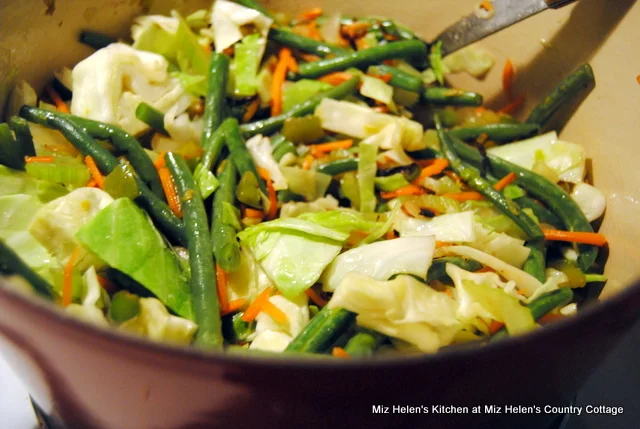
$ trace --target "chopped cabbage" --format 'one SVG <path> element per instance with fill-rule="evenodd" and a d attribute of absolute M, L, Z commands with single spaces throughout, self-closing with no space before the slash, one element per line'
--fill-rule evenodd
<path fill-rule="evenodd" d="M 311 170 L 307 170 L 293 166 L 284 166 L 279 168 L 287 182 L 289 190 L 304 197 L 308 202 L 313 201 L 320 197 L 324 196 L 331 181 L 331 176 Z"/>
<path fill-rule="evenodd" d="M 578 183 L 574 188 L 570 196 L 577 204 L 589 222 L 591 222 L 599 218 L 603 215 L 606 208 L 606 198 L 603 192 L 593 186 L 586 183 Z"/>
<path fill-rule="evenodd" d="M 393 102 L 393 89 L 389 84 L 378 78 L 366 75 L 362 75 L 361 80 L 362 84 L 360 88 L 360 94 L 365 97 L 370 98 L 395 109 L 395 106 Z"/>
<path fill-rule="evenodd" d="M 449 243 L 468 242 L 472 242 L 476 240 L 476 236 L 474 226 L 474 212 L 470 211 L 440 215 L 429 220 L 409 217 L 404 212 L 400 211 L 395 215 L 394 225 L 394 229 L 399 232 L 401 237 L 428 236 L 435 236 L 436 240 Z"/>
<path fill-rule="evenodd" d="M 481 225 L 476 225 L 477 239 L 470 245 L 500 259 L 505 262 L 512 265 L 517 268 L 522 268 L 530 253 L 530 249 L 524 246 L 525 240 L 512 237 L 506 234 L 486 230 Z"/>
<path fill-rule="evenodd" d="M 325 270 L 321 279 L 325 291 L 334 292 L 348 273 L 353 272 L 366 275 L 376 280 L 387 280 L 397 274 L 411 274 L 421 278 L 425 278 L 432 259 L 435 246 L 435 241 L 433 237 L 406 237 L 372 243 L 349 250 L 339 255 Z"/>
<path fill-rule="evenodd" d="M 227 273 L 227 289 L 229 301 L 237 299 L 244 299 L 248 302 L 253 302 L 263 290 L 274 285 L 264 271 L 257 262 L 249 250 L 242 246 L 240 256 L 240 265 L 237 271 Z"/>
<path fill-rule="evenodd" d="M 261 312 L 256 319 L 256 325 L 255 336 L 249 348 L 254 349 L 278 352 L 282 352 L 288 345 L 302 330 L 309 322 L 308 300 L 306 294 L 300 294 L 290 299 L 277 295 L 269 298 L 269 301 L 281 310 L 287 317 L 287 322 L 284 326 L 276 322 L 265 312 Z"/>
<path fill-rule="evenodd" d="M 582 182 L 585 174 L 586 155 L 583 146 L 558 140 L 558 136 L 554 131 L 522 141 L 491 148 L 486 152 L 514 163 L 524 168 L 532 170 L 537 160 L 542 161 L 557 175 L 559 180 L 572 183 Z"/>
<path fill-rule="evenodd" d="M 288 188 L 287 180 L 280 169 L 272 154 L 272 147 L 269 138 L 258 134 L 246 141 L 246 146 L 252 159 L 257 167 L 263 168 L 269 172 L 275 189 L 278 190 L 283 190 Z"/>
<path fill-rule="evenodd" d="M 477 78 L 481 78 L 488 73 L 495 63 L 493 56 L 487 51 L 485 49 L 475 45 L 470 45 L 447 56 L 443 60 L 444 66 L 452 73 L 466 72 Z"/>
<path fill-rule="evenodd" d="M 119 325 L 119 329 L 137 334 L 148 338 L 153 341 L 166 342 L 178 344 L 189 344 L 197 330 L 198 326 L 190 320 L 170 314 L 163 303 L 157 299 L 153 298 L 141 298 L 139 301 L 139 314 L 135 317 Z"/>
<path fill-rule="evenodd" d="M 389 336 L 401 339 L 415 345 L 425 353 L 432 353 L 444 346 L 450 344 L 463 325 L 456 319 L 456 301 L 445 293 L 436 291 L 410 276 L 401 275 L 390 281 L 377 281 L 358 273 L 349 273 L 337 288 L 328 305 L 329 308 L 344 308 L 358 314 L 357 319 L 358 325 L 377 331 Z"/>
<path fill-rule="evenodd" d="M 337 199 L 330 195 L 325 197 L 319 198 L 312 202 L 287 202 L 282 205 L 280 211 L 280 218 L 296 217 L 304 213 L 311 212 L 322 212 L 332 210 L 337 210 L 339 205 Z"/>
<path fill-rule="evenodd" d="M 232 46 L 243 38 L 242 26 L 253 24 L 264 40 L 266 39 L 273 20 L 257 11 L 226 0 L 217 0 L 214 4 L 211 19 L 211 24 L 214 32 L 215 50 L 219 53 Z M 262 57 L 263 53 L 261 51 L 259 57 Z"/>
<path fill-rule="evenodd" d="M 235 52 L 233 60 L 233 92 L 236 97 L 249 97 L 255 95 L 257 91 L 257 76 L 261 58 L 265 48 L 266 39 L 255 33 L 244 37 L 235 47 Z"/>
<path fill-rule="evenodd" d="M 286 112 L 290 110 L 296 105 L 301 103 L 313 96 L 332 88 L 332 85 L 325 82 L 308 79 L 303 79 L 292 83 L 287 83 L 283 88 L 283 92 L 282 96 L 283 100 L 283 112 Z"/>

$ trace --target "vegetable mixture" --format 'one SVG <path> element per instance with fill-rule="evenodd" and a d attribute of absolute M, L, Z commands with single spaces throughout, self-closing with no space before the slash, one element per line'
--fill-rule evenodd
<path fill-rule="evenodd" d="M 525 97 L 515 94 L 515 67 L 507 60 L 502 81 L 508 104 L 498 112 L 484 107 L 482 95 L 445 85 L 448 73 L 466 72 L 481 78 L 495 64 L 491 54 L 473 46 L 443 58 L 438 42 L 430 46 L 398 22 L 378 17 L 346 17 L 313 9 L 294 17 L 268 11 L 252 0 L 216 0 L 210 10 L 137 17 L 127 42 L 86 31 L 80 38 L 96 50 L 72 69 L 61 70 L 39 96 L 25 81 L 14 87 L 0 131 L 0 267 L 12 286 L 50 299 L 74 317 L 159 341 L 212 349 L 328 354 L 338 358 L 357 358 L 390 353 L 433 353 L 442 348 L 475 341 L 480 344 L 531 331 L 551 321 L 572 316 L 585 297 L 585 284 L 606 282 L 596 258 L 606 239 L 591 226 L 605 211 L 605 195 L 585 181 L 587 155 L 581 145 L 563 141 L 549 127 L 550 120 L 594 83 L 593 70 L 586 64 L 569 76 L 522 122 L 514 118 Z"/>

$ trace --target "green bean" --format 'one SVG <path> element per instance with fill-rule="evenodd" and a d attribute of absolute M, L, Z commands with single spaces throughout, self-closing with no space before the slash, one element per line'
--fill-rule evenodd
<path fill-rule="evenodd" d="M 35 156 L 36 153 L 32 136 L 27 121 L 22 118 L 18 116 L 12 116 L 9 120 L 8 124 L 11 129 L 15 134 L 16 140 L 21 148 L 22 154 L 24 156 Z"/>
<path fill-rule="evenodd" d="M 267 194 L 267 188 L 265 183 L 258 173 L 257 169 L 248 151 L 244 140 L 240 133 L 240 129 L 237 120 L 233 117 L 225 128 L 225 141 L 231 155 L 231 158 L 241 176 L 250 171 L 256 177 L 259 186 L 263 193 Z"/>
<path fill-rule="evenodd" d="M 117 43 L 117 39 L 107 35 L 101 33 L 88 30 L 85 30 L 80 33 L 79 40 L 82 43 L 97 50 L 101 49 L 113 43 Z"/>
<path fill-rule="evenodd" d="M 4 274 L 15 274 L 24 278 L 27 282 L 31 284 L 35 291 L 40 295 L 51 300 L 53 299 L 53 287 L 46 281 L 25 264 L 23 260 L 2 240 L 0 240 L 0 272 Z"/>
<path fill-rule="evenodd" d="M 286 139 L 283 135 L 282 139 L 275 142 L 273 138 L 271 141 L 273 147 L 272 152 L 274 158 L 278 163 L 286 154 L 291 153 L 296 155 L 296 149 L 294 144 Z"/>
<path fill-rule="evenodd" d="M 165 158 L 167 166 L 172 174 L 181 203 L 185 228 L 187 232 L 187 245 L 189 253 L 189 262 L 191 274 L 191 290 L 196 321 L 199 327 L 195 337 L 195 344 L 205 347 L 217 348 L 222 346 L 223 340 L 221 328 L 220 307 L 218 299 L 215 268 L 210 231 L 209 232 L 207 214 L 199 191 L 186 163 L 180 156 L 172 153 L 166 153 Z"/>
<path fill-rule="evenodd" d="M 348 50 L 329 44 L 323 43 L 307 37 L 299 35 L 291 31 L 287 31 L 271 27 L 268 38 L 273 41 L 292 48 L 297 49 L 322 57 L 324 57 L 330 54 L 337 55 L 343 55 L 349 52 Z"/>
<path fill-rule="evenodd" d="M 230 60 L 228 56 L 220 53 L 213 53 L 209 62 L 208 90 L 205 102 L 203 120 L 204 125 L 201 140 L 201 145 L 206 151 L 210 150 L 210 146 L 215 146 L 212 149 L 212 158 L 215 162 L 219 156 L 221 145 L 218 140 L 214 139 L 214 134 L 216 130 L 221 124 L 224 118 L 225 103 Z"/>
<path fill-rule="evenodd" d="M 546 283 L 546 275 L 545 271 L 546 267 L 546 246 L 544 240 L 537 240 L 526 243 L 526 245 L 530 250 L 529 255 L 523 266 L 523 271 L 524 271 L 530 274 L 542 283 Z"/>
<path fill-rule="evenodd" d="M 237 3 L 248 8 L 256 10 L 264 15 L 268 17 L 273 18 L 273 15 L 261 4 L 256 0 L 233 0 Z"/>
<path fill-rule="evenodd" d="M 522 211 L 518 205 L 512 201 L 508 200 L 486 180 L 482 178 L 476 169 L 463 163 L 455 152 L 452 140 L 442 127 L 440 119 L 436 114 L 435 120 L 439 138 L 441 143 L 441 149 L 444 155 L 447 159 L 452 169 L 472 188 L 486 197 L 494 206 L 517 224 L 531 240 L 540 239 L 544 237 L 543 233 L 538 224 Z"/>
<path fill-rule="evenodd" d="M 318 172 L 334 176 L 347 172 L 352 171 L 357 171 L 358 167 L 358 160 L 353 158 L 346 158 L 329 162 L 318 166 L 317 170 Z"/>
<path fill-rule="evenodd" d="M 293 340 L 284 351 L 290 352 L 294 351 L 298 352 L 319 353 L 326 351 L 345 331 L 351 324 L 355 318 L 356 314 L 342 308 L 332 309 L 326 307 L 321 310 L 299 334 Z"/>
<path fill-rule="evenodd" d="M 24 170 L 25 164 L 24 156 L 20 145 L 15 141 L 10 129 L 6 123 L 0 123 L 0 163 L 14 169 Z"/>
<path fill-rule="evenodd" d="M 362 328 L 358 328 L 356 334 L 351 337 L 345 346 L 344 349 L 348 356 L 354 358 L 358 358 L 369 357 L 373 355 L 378 347 L 388 338 L 384 335 L 374 331 Z"/>
<path fill-rule="evenodd" d="M 277 196 L 278 202 L 286 203 L 287 202 L 304 202 L 305 198 L 302 196 L 293 192 L 287 189 L 285 189 L 277 192 Z"/>
<path fill-rule="evenodd" d="M 225 222 L 225 203 L 233 206 L 235 202 L 236 179 L 237 172 L 234 164 L 231 160 L 227 160 L 219 177 L 220 185 L 218 189 L 214 195 L 212 213 L 211 231 L 213 244 L 213 251 L 216 261 L 224 271 L 231 272 L 235 271 L 239 268 L 240 262 L 240 247 L 236 237 L 236 230 L 234 226 Z"/>
<path fill-rule="evenodd" d="M 343 70 L 353 67 L 361 68 L 380 63 L 384 60 L 389 59 L 417 57 L 427 55 L 427 49 L 423 42 L 416 40 L 405 40 L 381 45 L 335 57 L 318 61 L 301 64 L 295 78 L 315 78 L 329 73 Z"/>
<path fill-rule="evenodd" d="M 557 229 L 561 229 L 564 227 L 562 221 L 552 212 L 545 207 L 528 197 L 522 197 L 515 200 L 522 209 L 529 208 L 538 219 L 540 223 L 542 223 L 550 225 Z"/>
<path fill-rule="evenodd" d="M 412 40 L 419 38 L 413 33 L 405 27 L 396 23 L 391 20 L 383 20 L 380 24 L 383 30 L 388 34 L 399 38 L 403 40 Z"/>
<path fill-rule="evenodd" d="M 531 312 L 534 320 L 538 321 L 545 315 L 557 308 L 567 305 L 573 300 L 574 295 L 572 289 L 564 287 L 544 294 L 537 298 L 527 305 Z M 506 338 L 508 335 L 506 328 L 502 328 L 492 336 L 490 341 L 494 341 Z"/>
<path fill-rule="evenodd" d="M 433 87 L 425 89 L 422 94 L 423 100 L 429 104 L 438 105 L 463 106 L 481 106 L 483 103 L 483 98 L 480 94 L 453 88 Z"/>
<path fill-rule="evenodd" d="M 135 113 L 136 118 L 150 126 L 152 129 L 165 135 L 169 135 L 164 126 L 164 117 L 163 113 L 159 111 L 152 106 L 145 102 L 141 102 L 137 107 Z"/>
<path fill-rule="evenodd" d="M 380 75 L 388 74 L 392 77 L 388 83 L 392 86 L 412 92 L 422 92 L 424 85 L 421 77 L 417 76 L 392 66 L 382 64 L 370 67 L 369 73 Z"/>
<path fill-rule="evenodd" d="M 119 164 L 116 158 L 106 149 L 97 143 L 83 128 L 84 121 L 77 123 L 68 117 L 44 110 L 29 106 L 23 106 L 20 110 L 20 116 L 28 120 L 41 125 L 56 129 L 61 132 L 66 139 L 84 155 L 91 156 L 103 174 L 110 174 Z M 171 211 L 165 202 L 159 199 L 147 186 L 143 181 L 137 178 L 137 183 L 141 195 L 135 201 L 149 213 L 152 218 L 167 235 L 182 245 L 186 242 L 182 222 Z"/>
<path fill-rule="evenodd" d="M 295 106 L 287 112 L 280 115 L 263 120 L 241 125 L 240 130 L 245 137 L 249 137 L 258 134 L 263 134 L 268 135 L 280 129 L 286 120 L 292 117 L 297 117 L 312 114 L 323 98 L 342 99 L 354 93 L 360 80 L 360 76 L 356 76 L 343 83 L 322 93 L 318 94 Z"/>
<path fill-rule="evenodd" d="M 526 121 L 526 123 L 538 124 L 540 127 L 544 127 L 554 114 L 560 110 L 583 90 L 595 84 L 595 80 L 592 68 L 589 64 L 583 64 L 573 73 L 561 81 L 541 103 L 533 109 Z"/>
<path fill-rule="evenodd" d="M 456 128 L 448 132 L 453 137 L 465 141 L 473 141 L 485 134 L 490 140 L 498 142 L 510 142 L 527 138 L 539 132 L 540 128 L 537 124 L 489 124 L 484 126 Z"/>
<path fill-rule="evenodd" d="M 476 271 L 482 268 L 482 264 L 474 260 L 455 256 L 448 256 L 434 259 L 427 273 L 427 284 L 437 280 L 443 283 L 452 284 L 453 282 L 446 271 L 446 265 L 449 263 L 455 265 L 464 270 L 472 272 Z"/>
<path fill-rule="evenodd" d="M 211 137 L 210 144 L 205 150 L 196 168 L 195 172 L 206 171 L 210 171 L 215 166 L 217 162 L 225 142 L 225 138 L 224 131 L 234 119 L 232 118 L 228 118 L 219 126 Z"/>
<path fill-rule="evenodd" d="M 513 171 L 517 176 L 516 183 L 537 199 L 546 205 L 558 218 L 566 230 L 582 232 L 593 232 L 593 228 L 579 207 L 563 189 L 539 175 L 529 170 L 492 155 L 487 156 L 492 171 L 499 176 L 504 176 Z M 484 158 L 477 150 L 459 141 L 454 139 L 453 148 L 462 159 L 477 167 L 483 165 Z M 578 260 L 581 268 L 585 273 L 591 266 L 598 255 L 598 247 L 589 245 L 578 245 L 580 253 Z"/>

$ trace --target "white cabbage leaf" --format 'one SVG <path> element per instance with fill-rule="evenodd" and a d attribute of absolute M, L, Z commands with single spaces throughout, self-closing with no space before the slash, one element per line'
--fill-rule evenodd
<path fill-rule="evenodd" d="M 455 243 L 472 242 L 476 240 L 476 235 L 474 225 L 474 211 L 469 211 L 440 215 L 429 220 L 425 219 L 414 218 L 406 215 L 403 211 L 398 211 L 394 220 L 394 229 L 399 232 L 401 237 L 425 236 L 435 236 L 436 240 L 449 243 Z"/>
<path fill-rule="evenodd" d="M 211 17 L 211 22 L 214 34 L 215 50 L 219 53 L 232 46 L 243 38 L 242 26 L 253 24 L 265 41 L 273 21 L 272 19 L 253 9 L 225 0 L 216 0 L 213 6 Z"/>
<path fill-rule="evenodd" d="M 170 314 L 164 304 L 156 298 L 139 298 L 139 312 L 137 316 L 122 323 L 119 327 L 119 329 L 137 334 L 158 342 L 165 342 L 179 344 L 189 344 L 198 328 L 197 324 L 187 319 Z"/>
<path fill-rule="evenodd" d="M 283 190 L 288 188 L 287 180 L 281 171 L 278 164 L 275 160 L 272 154 L 273 148 L 268 137 L 263 137 L 262 135 L 258 134 L 247 140 L 246 145 L 248 151 L 256 166 L 264 169 L 268 171 L 273 182 L 274 188 L 277 190 Z"/>
<path fill-rule="evenodd" d="M 339 203 L 337 199 L 331 195 L 327 195 L 326 197 L 322 197 L 310 202 L 287 202 L 282 205 L 280 211 L 280 217 L 285 218 L 296 217 L 304 213 L 311 213 L 335 210 L 339 209 Z"/>
<path fill-rule="evenodd" d="M 586 183 L 578 183 L 574 188 L 570 195 L 580 208 L 589 222 L 591 222 L 599 218 L 603 215 L 606 208 L 606 198 L 603 192 L 593 186 Z"/>
<path fill-rule="evenodd" d="M 249 348 L 254 349 L 277 352 L 282 352 L 288 345 L 302 330 L 309 322 L 308 298 L 304 293 L 288 299 L 280 295 L 276 295 L 269 298 L 269 301 L 284 313 L 287 317 L 287 321 L 285 325 L 280 324 L 274 320 L 265 312 L 259 313 L 256 319 L 256 329 L 253 335 L 253 339 Z"/>

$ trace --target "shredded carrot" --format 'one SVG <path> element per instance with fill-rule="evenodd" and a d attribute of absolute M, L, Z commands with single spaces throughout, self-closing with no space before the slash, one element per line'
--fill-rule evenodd
<path fill-rule="evenodd" d="M 525 102 L 526 98 L 526 94 L 523 94 L 517 97 L 517 98 L 507 105 L 500 109 L 499 113 L 511 114 L 518 110 L 523 104 Z"/>
<path fill-rule="evenodd" d="M 269 207 L 266 213 L 267 220 L 272 220 L 276 218 L 278 209 L 277 202 L 277 196 L 272 180 L 266 181 L 269 200 Z"/>
<path fill-rule="evenodd" d="M 314 20 L 309 22 L 308 22 L 307 26 L 308 36 L 309 37 L 314 40 L 321 41 L 323 40 L 322 36 L 318 28 L 318 23 Z"/>
<path fill-rule="evenodd" d="M 353 75 L 347 72 L 335 72 L 323 76 L 317 79 L 322 82 L 328 83 L 335 86 L 339 85 L 345 82 L 353 77 Z"/>
<path fill-rule="evenodd" d="M 288 61 L 288 70 L 293 71 L 291 72 L 297 73 L 298 71 L 298 64 L 295 58 L 296 57 L 291 56 Z"/>
<path fill-rule="evenodd" d="M 322 8 L 316 7 L 303 12 L 298 16 L 297 21 L 300 22 L 304 22 L 316 19 L 321 16 L 322 16 L 323 12 Z"/>
<path fill-rule="evenodd" d="M 480 7 L 484 9 L 485 11 L 490 12 L 494 10 L 494 5 L 493 7 L 492 1 L 488 0 L 484 0 L 480 5 Z"/>
<path fill-rule="evenodd" d="M 314 159 L 315 158 L 311 155 L 310 154 L 306 155 L 303 161 L 303 166 L 302 164 L 303 169 L 308 170 L 310 170 L 312 166 Z"/>
<path fill-rule="evenodd" d="M 259 97 L 256 97 L 250 102 L 245 111 L 241 120 L 245 123 L 249 122 L 255 115 L 260 105 L 260 101 Z"/>
<path fill-rule="evenodd" d="M 407 196 L 414 195 L 416 196 L 425 194 L 425 190 L 420 187 L 413 184 L 405 186 L 394 191 L 388 192 L 381 192 L 380 196 L 384 199 L 392 199 L 401 196 Z"/>
<path fill-rule="evenodd" d="M 270 181 L 271 180 L 271 176 L 270 171 L 262 167 L 257 167 L 257 170 L 258 174 L 262 179 L 266 181 Z"/>
<path fill-rule="evenodd" d="M 158 173 L 161 183 L 163 189 L 169 206 L 173 213 L 178 217 L 182 217 L 181 205 L 173 179 L 167 167 L 163 167 L 158 169 Z"/>
<path fill-rule="evenodd" d="M 397 238 L 396 232 L 392 229 L 388 231 L 387 232 L 385 235 L 385 239 L 388 240 L 394 239 Z"/>
<path fill-rule="evenodd" d="M 57 110 L 62 113 L 70 113 L 70 110 L 68 106 L 62 99 L 58 93 L 50 86 L 46 86 L 45 90 L 56 106 Z"/>
<path fill-rule="evenodd" d="M 363 37 L 367 32 L 370 24 L 366 22 L 358 21 L 360 22 L 356 22 L 346 25 L 342 26 L 341 33 L 346 37 L 353 40 Z"/>
<path fill-rule="evenodd" d="M 277 65 L 272 77 L 271 94 L 271 116 L 278 116 L 282 111 L 282 87 L 285 81 L 288 68 L 290 67 L 291 50 L 287 48 L 282 48 L 280 51 Z"/>
<path fill-rule="evenodd" d="M 92 178 L 95 181 L 99 188 L 103 188 L 104 182 L 104 178 L 101 173 L 92 157 L 88 155 L 84 159 L 85 164 L 88 168 Z"/>
<path fill-rule="evenodd" d="M 451 288 L 446 288 L 444 292 L 450 297 L 453 298 L 454 296 L 453 292 Z"/>
<path fill-rule="evenodd" d="M 369 74 L 367 75 L 381 80 L 386 83 L 387 83 L 392 79 L 392 75 L 388 73 L 384 73 L 386 74 Z"/>
<path fill-rule="evenodd" d="M 255 320 L 256 316 L 262 311 L 263 303 L 269 299 L 273 292 L 273 287 L 268 287 L 253 301 L 245 311 L 242 317 L 242 321 L 249 322 Z"/>
<path fill-rule="evenodd" d="M 288 320 L 287 315 L 279 308 L 271 302 L 269 300 L 265 300 L 262 305 L 262 311 L 270 316 L 276 322 L 281 325 L 285 325 Z"/>
<path fill-rule="evenodd" d="M 98 275 L 97 278 L 100 285 L 104 290 L 110 293 L 114 293 L 118 291 L 119 289 L 117 286 L 106 277 Z"/>
<path fill-rule="evenodd" d="M 495 189 L 500 191 L 504 190 L 507 186 L 511 184 L 515 181 L 517 177 L 515 173 L 511 172 L 505 176 L 496 183 L 495 183 L 494 187 Z"/>
<path fill-rule="evenodd" d="M 89 188 L 93 188 L 98 187 L 98 186 L 96 182 L 92 177 L 87 183 L 85 186 L 85 187 Z"/>
<path fill-rule="evenodd" d="M 398 60 L 394 59 L 386 59 L 388 60 L 383 60 L 382 63 L 386 65 L 394 66 L 398 65 Z"/>
<path fill-rule="evenodd" d="M 217 291 L 219 302 L 220 309 L 224 311 L 228 308 L 229 303 L 227 289 L 227 273 L 216 263 L 216 273 Z"/>
<path fill-rule="evenodd" d="M 351 148 L 353 144 L 353 140 L 347 139 L 348 140 L 343 140 L 326 143 L 313 145 L 310 150 L 311 156 L 318 157 L 322 155 L 333 151 L 339 149 L 347 149 Z"/>
<path fill-rule="evenodd" d="M 448 193 L 441 196 L 449 198 L 462 202 L 462 201 L 481 200 L 485 198 L 479 193 L 474 191 L 468 191 L 466 192 Z"/>
<path fill-rule="evenodd" d="M 257 219 L 261 219 L 264 217 L 264 213 L 262 211 L 247 207 L 244 211 L 244 217 Z"/>
<path fill-rule="evenodd" d="M 607 239 L 602 233 L 588 232 L 565 231 L 552 229 L 548 229 L 543 231 L 546 240 L 553 241 L 562 241 L 599 246 L 603 246 L 607 244 Z"/>
<path fill-rule="evenodd" d="M 305 293 L 312 302 L 319 307 L 323 307 L 329 302 L 323 298 L 311 288 L 310 288 L 305 291 Z"/>
<path fill-rule="evenodd" d="M 445 247 L 450 245 L 450 243 L 441 241 L 436 241 L 435 248 L 438 249 L 442 247 Z"/>
<path fill-rule="evenodd" d="M 345 359 L 350 359 L 350 357 L 348 353 L 341 347 L 334 347 L 332 350 L 332 356 Z"/>
<path fill-rule="evenodd" d="M 485 266 L 481 268 L 478 270 L 474 272 L 478 273 L 483 273 L 494 272 L 496 271 L 492 268 L 488 266 Z"/>
<path fill-rule="evenodd" d="M 452 171 L 445 171 L 445 175 L 452 179 L 458 186 L 463 186 L 464 184 L 461 177 L 456 173 Z"/>
<path fill-rule="evenodd" d="M 74 267 L 80 254 L 80 247 L 76 247 L 70 256 L 67 262 L 64 267 L 63 274 L 62 306 L 66 307 L 71 304 L 72 296 L 73 277 L 73 273 Z"/>
<path fill-rule="evenodd" d="M 513 98 L 513 89 L 514 75 L 515 73 L 512 61 L 509 59 L 507 59 L 504 65 L 502 73 L 502 81 L 503 89 L 507 97 L 510 102 Z"/>
<path fill-rule="evenodd" d="M 164 151 L 160 153 L 155 160 L 154 163 L 155 168 L 158 169 L 165 167 L 165 158 L 166 152 Z"/>
<path fill-rule="evenodd" d="M 375 112 L 382 113 L 387 113 L 390 111 L 388 107 L 389 106 L 383 105 L 379 106 L 376 106 L 371 109 L 375 111 Z"/>
<path fill-rule="evenodd" d="M 313 62 L 321 60 L 321 57 L 320 57 L 316 55 L 305 53 L 299 53 L 298 56 L 303 60 L 306 62 Z"/>
<path fill-rule="evenodd" d="M 419 179 L 423 179 L 424 178 L 433 176 L 441 173 L 448 167 L 449 163 L 445 158 L 437 158 L 429 161 L 433 161 L 431 163 L 423 168 L 420 174 Z"/>
<path fill-rule="evenodd" d="M 492 335 L 496 333 L 501 329 L 504 327 L 504 323 L 496 321 L 497 320 L 492 320 L 488 328 L 489 328 L 489 333 Z"/>
<path fill-rule="evenodd" d="M 566 318 L 563 315 L 555 313 L 548 313 L 540 318 L 538 321 L 539 324 L 546 324 L 560 320 Z"/>
<path fill-rule="evenodd" d="M 24 159 L 26 164 L 33 163 L 49 163 L 54 162 L 55 158 L 52 156 L 25 156 Z"/>
<path fill-rule="evenodd" d="M 220 311 L 221 316 L 224 316 L 235 312 L 239 310 L 247 305 L 247 301 L 242 298 L 241 298 L 230 301 L 228 305 L 225 309 L 221 309 L 221 313 Z"/>

